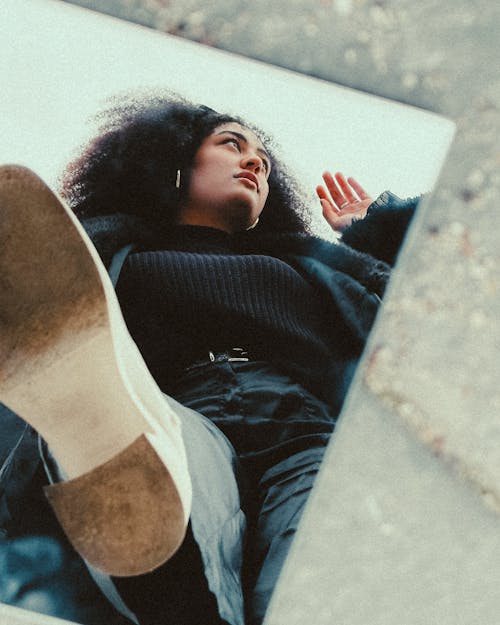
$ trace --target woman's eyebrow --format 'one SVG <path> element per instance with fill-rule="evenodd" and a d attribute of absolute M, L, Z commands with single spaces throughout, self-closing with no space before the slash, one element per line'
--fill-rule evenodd
<path fill-rule="evenodd" d="M 241 140 L 248 144 L 249 142 L 247 137 L 243 134 L 239 132 L 230 130 L 225 130 L 215 133 L 218 135 L 225 134 L 229 134 L 235 136 Z M 257 151 L 263 154 L 269 161 L 271 160 L 269 155 L 265 149 L 264 148 L 256 147 Z"/>

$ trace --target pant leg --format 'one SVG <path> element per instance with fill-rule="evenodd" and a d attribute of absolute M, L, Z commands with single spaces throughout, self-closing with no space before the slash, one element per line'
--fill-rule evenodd
<path fill-rule="evenodd" d="M 31 611 L 69 620 L 86 625 L 132 625 L 130 621 L 117 612 L 108 602 L 90 577 L 84 563 L 62 536 L 32 535 L 1 541 L 0 546 L 0 602 L 26 609 Z"/>
<path fill-rule="evenodd" d="M 248 548 L 245 555 L 244 586 L 247 597 L 247 625 L 258 625 L 262 623 L 273 592 L 291 546 L 325 451 L 324 447 L 317 447 L 300 452 L 280 462 L 266 471 L 258 482 L 256 495 L 261 506 L 256 512 L 254 523 L 249 529 Z"/>
<path fill-rule="evenodd" d="M 180 417 L 193 489 L 193 505 L 186 539 L 172 559 L 151 573 L 130 578 L 112 578 L 127 606 L 137 615 L 142 625 L 244 625 L 244 613 L 241 580 L 242 555 L 245 531 L 245 517 L 241 509 L 236 472 L 237 460 L 234 450 L 224 435 L 205 417 L 170 398 L 165 398 Z"/>
<path fill-rule="evenodd" d="M 287 555 L 334 426 L 335 418 L 328 406 L 286 375 L 267 362 L 219 362 L 198 366 L 189 370 L 178 382 L 174 392 L 181 401 L 209 417 L 231 440 L 242 463 L 246 483 L 244 505 L 248 520 L 247 545 L 244 554 L 244 568 L 243 583 L 248 625 L 258 625 L 262 622 L 275 585 Z"/>

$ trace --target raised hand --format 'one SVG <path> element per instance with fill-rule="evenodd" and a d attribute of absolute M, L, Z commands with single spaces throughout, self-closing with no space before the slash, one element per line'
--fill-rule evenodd
<path fill-rule="evenodd" d="M 342 173 L 337 172 L 334 177 L 328 172 L 324 172 L 323 177 L 326 187 L 319 185 L 315 188 L 321 204 L 324 218 L 335 231 L 341 232 L 349 226 L 355 220 L 365 218 L 367 210 L 373 200 L 355 179 L 351 177 L 346 179 Z"/>

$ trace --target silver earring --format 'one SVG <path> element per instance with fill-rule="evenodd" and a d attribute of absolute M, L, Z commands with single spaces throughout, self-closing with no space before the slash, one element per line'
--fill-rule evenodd
<path fill-rule="evenodd" d="M 259 218 L 257 217 L 256 221 L 246 229 L 248 231 L 256 227 L 259 221 Z"/>
<path fill-rule="evenodd" d="M 177 169 L 176 176 L 175 187 L 176 189 L 180 189 L 181 183 L 181 170 L 179 169 Z"/>

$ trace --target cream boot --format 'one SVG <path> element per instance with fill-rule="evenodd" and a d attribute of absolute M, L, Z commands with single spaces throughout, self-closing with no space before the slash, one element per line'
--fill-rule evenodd
<path fill-rule="evenodd" d="M 32 171 L 19 166 L 0 166 L 0 400 L 40 432 L 68 480 L 46 488 L 46 493 L 65 532 L 77 551 L 92 565 L 111 575 L 128 576 L 144 573 L 158 567 L 176 551 L 184 537 L 190 512 L 191 486 L 178 416 L 171 411 L 128 333 L 111 283 L 97 252 L 75 216 Z"/>

